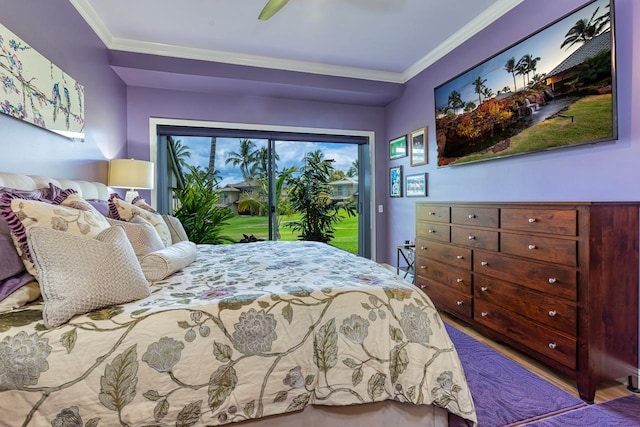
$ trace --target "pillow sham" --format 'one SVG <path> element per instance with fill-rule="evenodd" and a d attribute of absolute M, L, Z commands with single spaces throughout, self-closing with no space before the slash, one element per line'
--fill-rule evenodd
<path fill-rule="evenodd" d="M 131 201 L 132 204 L 142 209 L 152 213 L 156 213 L 157 214 L 158 212 L 148 204 L 146 203 L 145 199 L 139 196 L 138 196 Z"/>
<path fill-rule="evenodd" d="M 197 247 L 193 242 L 183 241 L 157 251 L 147 254 L 140 259 L 140 264 L 145 278 L 150 281 L 158 281 L 163 279 L 189 265 L 197 258 Z"/>
<path fill-rule="evenodd" d="M 92 238 L 44 227 L 30 227 L 27 232 L 27 240 L 38 276 L 42 295 L 44 301 L 43 316 L 45 327 L 51 328 L 64 324 L 76 315 L 86 313 L 93 310 L 144 298 L 150 295 L 150 288 L 122 227 L 109 227 Z"/>
<path fill-rule="evenodd" d="M 93 210 L 85 211 L 61 205 L 53 205 L 40 201 L 23 199 L 11 194 L 3 194 L 0 198 L 0 214 L 6 221 L 18 254 L 21 258 L 28 272 L 38 279 L 37 275 L 30 257 L 26 232 L 28 228 L 38 225 L 89 237 L 94 237 L 101 231 L 110 227 L 105 217 Z"/>
<path fill-rule="evenodd" d="M 37 300 L 41 296 L 39 283 L 32 278 L 32 280 L 23 285 L 9 295 L 0 302 L 0 313 L 8 312 L 14 309 L 22 307 L 30 302 Z M 25 270 L 24 274 L 29 274 Z"/>
<path fill-rule="evenodd" d="M 25 267 L 17 252 L 16 248 L 11 237 L 10 230 L 4 218 L 0 218 L 0 283 L 4 280 L 17 274 L 25 270 Z"/>
<path fill-rule="evenodd" d="M 172 245 L 173 244 L 183 241 L 188 241 L 189 239 L 187 234 L 180 220 L 176 217 L 169 215 L 164 214 L 162 217 L 166 224 L 169 229 L 172 241 Z"/>
<path fill-rule="evenodd" d="M 147 211 L 139 207 L 120 199 L 118 195 L 114 193 L 109 200 L 110 209 L 109 207 L 110 216 L 115 219 L 128 221 L 132 218 L 134 214 L 137 214 L 152 224 L 158 233 L 164 245 L 169 246 L 172 244 L 171 235 L 169 230 L 161 215 L 159 214 Z"/>
<path fill-rule="evenodd" d="M 159 250 L 165 247 L 163 243 L 155 229 L 150 223 L 137 214 L 133 216 L 129 222 L 117 220 L 108 217 L 107 220 L 111 226 L 119 226 L 123 228 L 127 237 L 133 248 L 135 254 L 138 258 L 151 252 Z"/>

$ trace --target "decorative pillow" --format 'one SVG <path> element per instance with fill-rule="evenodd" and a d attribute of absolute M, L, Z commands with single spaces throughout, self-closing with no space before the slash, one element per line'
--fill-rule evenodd
<path fill-rule="evenodd" d="M 173 245 L 174 244 L 183 241 L 188 241 L 189 239 L 187 234 L 180 220 L 174 216 L 168 215 L 162 215 L 163 218 L 166 224 L 169 229 Z"/>
<path fill-rule="evenodd" d="M 25 267 L 17 252 L 16 248 L 11 237 L 10 230 L 4 218 L 0 218 L 0 283 L 4 280 L 17 274 L 25 270 Z"/>
<path fill-rule="evenodd" d="M 117 220 L 108 217 L 107 220 L 111 226 L 119 226 L 123 228 L 129 241 L 133 248 L 137 258 L 147 254 L 164 248 L 165 247 L 163 243 L 155 229 L 150 223 L 136 213 L 129 222 Z"/>
<path fill-rule="evenodd" d="M 120 199 L 115 193 L 110 196 L 109 203 L 110 207 L 109 209 L 111 218 L 128 221 L 132 218 L 134 214 L 138 214 L 153 225 L 158 233 L 164 245 L 169 247 L 172 243 L 171 236 L 169 229 L 160 214 L 147 211 L 139 207 Z"/>
<path fill-rule="evenodd" d="M 196 259 L 197 253 L 197 248 L 194 242 L 182 241 L 160 250 L 147 254 L 140 259 L 140 264 L 145 277 L 148 281 L 159 281 L 189 265 Z"/>
<path fill-rule="evenodd" d="M 25 305 L 30 302 L 37 300 L 41 296 L 39 283 L 34 280 L 32 280 L 20 287 L 1 301 L 0 302 L 0 313 L 7 312 Z"/>
<path fill-rule="evenodd" d="M 17 250 L 28 272 L 38 279 L 30 257 L 26 233 L 27 229 L 33 226 L 43 226 L 88 237 L 93 237 L 110 226 L 105 217 L 93 210 L 85 211 L 59 205 L 53 205 L 39 201 L 22 199 L 10 194 L 0 195 L 0 216 L 4 217 L 11 232 L 11 235 Z"/>
<path fill-rule="evenodd" d="M 139 196 L 135 198 L 134 198 L 131 203 L 136 206 L 149 212 L 158 214 L 158 212 L 148 204 L 147 205 L 146 200 Z"/>
<path fill-rule="evenodd" d="M 109 210 L 108 201 L 99 199 L 86 199 L 87 202 L 94 208 L 104 216 L 109 218 Z"/>
<path fill-rule="evenodd" d="M 0 195 L 4 193 L 9 193 L 25 199 L 40 200 L 47 200 L 49 193 L 49 189 L 45 188 L 42 188 L 34 190 L 21 190 L 13 188 L 8 187 L 0 186 Z"/>
<path fill-rule="evenodd" d="M 44 324 L 48 328 L 59 326 L 77 315 L 101 308 L 147 297 L 150 293 L 150 289 L 123 229 L 119 227 L 110 227 L 102 231 L 94 239 L 44 227 L 30 227 L 27 233 L 27 238 L 37 272 L 44 302 L 43 313 Z"/>

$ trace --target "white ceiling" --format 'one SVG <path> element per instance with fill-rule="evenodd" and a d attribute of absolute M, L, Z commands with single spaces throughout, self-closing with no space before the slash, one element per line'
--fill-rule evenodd
<path fill-rule="evenodd" d="M 405 82 L 524 0 L 292 0 L 277 14 L 268 21 L 259 21 L 257 17 L 267 0 L 69 0 L 110 50 L 116 50 L 305 72 L 398 83 Z"/>

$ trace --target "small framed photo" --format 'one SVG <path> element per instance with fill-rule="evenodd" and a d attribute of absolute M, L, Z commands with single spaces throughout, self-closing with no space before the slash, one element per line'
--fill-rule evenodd
<path fill-rule="evenodd" d="M 407 197 L 427 197 L 427 183 L 428 173 L 422 173 L 420 174 L 414 174 L 406 176 L 406 187 L 405 191 Z"/>
<path fill-rule="evenodd" d="M 426 164 L 428 163 L 427 150 L 427 127 L 422 127 L 411 132 L 409 137 L 410 149 L 410 165 L 414 166 Z"/>
<path fill-rule="evenodd" d="M 391 160 L 408 156 L 407 147 L 407 135 L 403 135 L 393 139 L 389 141 L 389 159 Z"/>
<path fill-rule="evenodd" d="M 402 197 L 402 183 L 403 179 L 402 174 L 402 166 L 391 167 L 389 173 L 389 193 L 390 197 Z"/>

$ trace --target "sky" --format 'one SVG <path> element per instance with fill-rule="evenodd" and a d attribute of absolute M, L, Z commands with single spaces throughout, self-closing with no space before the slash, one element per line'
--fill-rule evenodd
<path fill-rule="evenodd" d="M 278 170 L 293 166 L 302 166 L 305 154 L 319 149 L 323 151 L 325 159 L 334 159 L 333 166 L 336 170 L 347 171 L 358 157 L 358 148 L 356 144 L 338 143 L 329 143 L 286 141 L 276 141 L 276 152 L 280 158 L 277 164 Z M 233 138 L 217 138 L 216 149 L 215 169 L 219 171 L 222 178 L 220 187 L 233 183 L 241 182 L 243 179 L 238 166 L 225 163 L 229 152 L 239 152 L 239 139 Z M 208 167 L 210 146 L 210 137 L 194 137 L 174 136 L 174 140 L 180 140 L 183 146 L 187 146 L 192 155 L 186 161 L 195 166 Z M 257 148 L 266 147 L 268 140 L 253 139 Z"/>
<path fill-rule="evenodd" d="M 516 62 L 525 54 L 530 54 L 534 57 L 540 57 L 536 67 L 536 73 L 541 74 L 547 73 L 552 70 L 577 49 L 581 46 L 577 43 L 570 48 L 560 48 L 567 32 L 580 19 L 589 19 L 599 6 L 598 16 L 606 13 L 609 0 L 598 0 L 577 11 L 563 19 L 510 48 L 447 82 L 435 89 L 436 105 L 436 110 L 447 105 L 450 93 L 455 90 L 461 93 L 463 102 L 474 102 L 478 105 L 478 95 L 474 90 L 473 81 L 479 77 L 487 80 L 485 86 L 492 89 L 495 94 L 507 85 L 513 91 L 514 87 L 513 76 L 503 68 L 509 58 L 514 57 Z M 516 75 L 516 85 L 519 90 L 523 85 L 522 76 Z"/>

